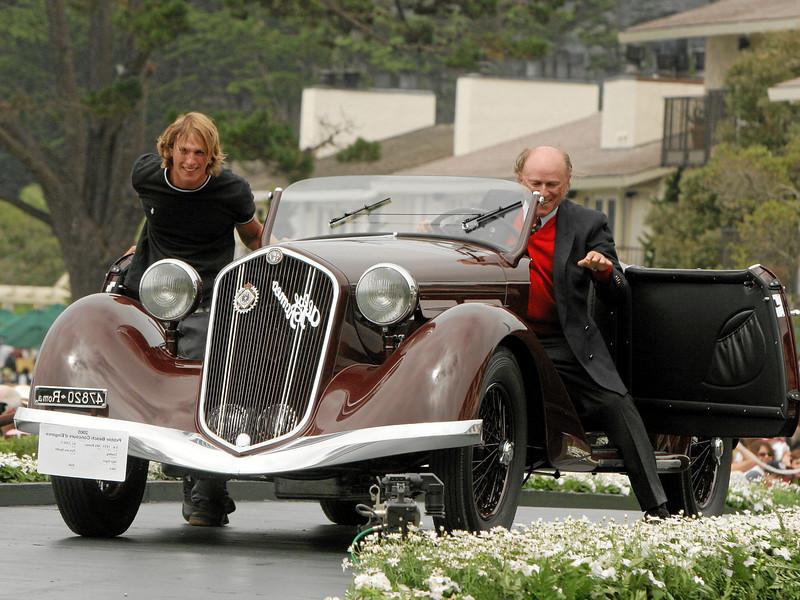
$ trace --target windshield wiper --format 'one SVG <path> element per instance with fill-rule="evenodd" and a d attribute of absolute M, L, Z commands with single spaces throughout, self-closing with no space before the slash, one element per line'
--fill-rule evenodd
<path fill-rule="evenodd" d="M 462 221 L 461 226 L 463 231 L 468 233 L 500 217 L 513 210 L 522 206 L 522 201 L 518 201 L 508 206 L 504 207 L 501 206 L 489 212 L 476 216 L 472 216 Z"/>
<path fill-rule="evenodd" d="M 331 227 L 351 217 L 364 213 L 368 213 L 392 201 L 391 198 L 388 197 L 368 205 L 366 205 L 351 212 L 345 212 L 343 215 L 330 220 L 328 225 Z"/>

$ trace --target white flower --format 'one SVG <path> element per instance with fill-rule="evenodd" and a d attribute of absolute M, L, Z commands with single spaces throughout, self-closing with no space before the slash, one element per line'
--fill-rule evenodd
<path fill-rule="evenodd" d="M 354 581 L 356 589 L 369 588 L 385 591 L 392 591 L 391 583 L 383 572 L 378 571 L 370 574 L 361 574 L 356 576 Z"/>
<path fill-rule="evenodd" d="M 660 581 L 661 580 L 656 579 L 652 572 L 648 570 L 647 573 L 649 581 L 654 585 L 659 588 L 664 588 L 665 586 L 664 582 Z"/>
<path fill-rule="evenodd" d="M 743 563 L 744 566 L 749 568 L 749 567 L 753 565 L 756 561 L 755 557 L 751 556 L 750 555 Z"/>
<path fill-rule="evenodd" d="M 508 563 L 509 568 L 514 572 L 519 572 L 527 577 L 534 573 L 540 573 L 540 566 L 537 564 L 529 564 L 522 561 L 513 560 Z"/>
<path fill-rule="evenodd" d="M 704 580 L 700 577 L 696 575 L 693 577 L 693 581 L 697 584 L 701 586 L 704 586 L 705 584 Z"/>
<path fill-rule="evenodd" d="M 431 597 L 438 600 L 449 596 L 460 591 L 460 586 L 448 577 L 440 575 L 432 574 L 426 581 L 431 593 Z"/>
<path fill-rule="evenodd" d="M 591 567 L 591 571 L 592 575 L 598 578 L 603 579 L 613 579 L 616 575 L 616 570 L 613 566 L 603 569 L 601 565 L 597 562 L 592 562 Z"/>
<path fill-rule="evenodd" d="M 791 559 L 791 555 L 788 549 L 784 547 L 782 547 L 773 550 L 773 554 L 781 557 L 788 561 Z"/>

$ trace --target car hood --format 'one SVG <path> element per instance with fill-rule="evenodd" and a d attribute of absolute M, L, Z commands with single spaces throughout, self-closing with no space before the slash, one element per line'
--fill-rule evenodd
<path fill-rule="evenodd" d="M 375 264 L 389 262 L 405 268 L 415 279 L 421 288 L 430 285 L 454 283 L 465 284 L 505 283 L 503 261 L 497 253 L 487 248 L 453 241 L 429 238 L 399 238 L 391 235 L 370 237 L 300 240 L 279 244 L 320 259 L 338 270 L 345 275 L 351 284 L 355 284 L 366 269 Z"/>

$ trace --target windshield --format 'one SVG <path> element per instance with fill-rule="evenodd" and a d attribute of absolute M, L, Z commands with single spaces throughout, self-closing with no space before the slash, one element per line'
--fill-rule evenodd
<path fill-rule="evenodd" d="M 517 244 L 523 220 L 523 208 L 531 197 L 530 192 L 515 182 L 493 179 L 461 177 L 405 176 L 351 176 L 317 178 L 300 181 L 289 186 L 282 195 L 272 233 L 277 241 L 332 236 L 396 234 L 454 238 L 475 241 L 509 250 Z"/>

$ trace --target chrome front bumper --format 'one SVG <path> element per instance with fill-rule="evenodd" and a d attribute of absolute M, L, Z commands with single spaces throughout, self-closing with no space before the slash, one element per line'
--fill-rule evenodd
<path fill-rule="evenodd" d="M 189 469 L 236 476 L 274 475 L 329 467 L 400 454 L 476 445 L 482 442 L 482 420 L 472 420 L 384 426 L 296 439 L 274 449 L 247 456 L 238 456 L 213 445 L 196 433 L 126 421 L 70 413 L 19 407 L 15 413 L 16 428 L 36 435 L 41 424 L 119 431 L 128 433 L 128 454 L 161 463 Z"/>

